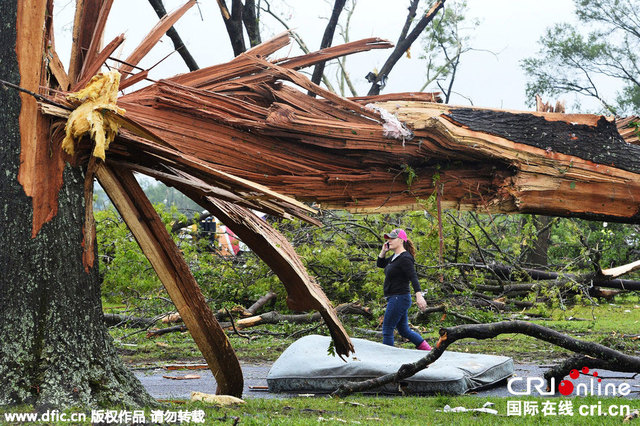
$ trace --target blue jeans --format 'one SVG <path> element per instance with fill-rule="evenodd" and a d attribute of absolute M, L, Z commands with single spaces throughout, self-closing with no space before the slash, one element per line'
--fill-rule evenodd
<path fill-rule="evenodd" d="M 410 293 L 402 295 L 393 295 L 387 297 L 387 306 L 385 312 L 382 328 L 383 338 L 383 344 L 391 346 L 394 346 L 394 329 L 397 328 L 400 335 L 410 340 L 416 346 L 420 345 L 424 339 L 420 335 L 409 328 L 408 319 L 408 310 L 411 305 L 412 301 Z"/>

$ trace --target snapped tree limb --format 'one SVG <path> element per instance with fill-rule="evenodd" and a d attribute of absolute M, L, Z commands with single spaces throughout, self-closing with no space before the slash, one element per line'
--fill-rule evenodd
<path fill-rule="evenodd" d="M 440 329 L 440 337 L 434 348 L 423 358 L 413 363 L 402 365 L 397 372 L 361 382 L 351 382 L 343 384 L 332 393 L 337 396 L 345 396 L 352 393 L 375 389 L 386 384 L 399 381 L 409 377 L 426 368 L 440 357 L 449 346 L 458 340 L 467 338 L 484 339 L 493 338 L 501 334 L 510 333 L 518 333 L 527 335 L 584 355 L 607 361 L 611 367 L 618 364 L 619 368 L 632 369 L 640 372 L 640 357 L 631 356 L 599 344 L 576 339 L 558 332 L 552 329 L 524 321 L 506 321 L 497 323 L 464 325 Z"/>

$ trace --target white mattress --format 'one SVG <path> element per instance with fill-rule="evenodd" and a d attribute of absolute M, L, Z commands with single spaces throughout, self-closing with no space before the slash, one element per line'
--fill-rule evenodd
<path fill-rule="evenodd" d="M 328 355 L 330 338 L 326 336 L 310 335 L 300 339 L 287 348 L 273 365 L 267 376 L 269 390 L 273 392 L 301 392 L 328 393 L 334 391 L 339 385 L 348 381 L 361 381 L 391 373 L 397 372 L 400 366 L 406 363 L 414 362 L 425 356 L 426 352 L 413 349 L 397 348 L 362 339 L 352 339 L 356 351 L 345 362 L 337 356 Z M 427 368 L 402 381 L 404 392 L 422 394 L 461 394 L 497 383 L 511 376 L 514 370 L 512 359 L 508 357 L 479 354 L 473 354 L 445 351 L 441 357 Z M 371 392 L 380 393 L 398 393 L 397 385 L 390 384 Z"/>

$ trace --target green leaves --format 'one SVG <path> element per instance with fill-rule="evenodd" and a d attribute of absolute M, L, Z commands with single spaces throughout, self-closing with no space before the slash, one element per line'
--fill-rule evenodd
<path fill-rule="evenodd" d="M 549 28 L 544 36 L 539 40 L 540 50 L 535 58 L 528 58 L 522 61 L 522 67 L 529 76 L 526 92 L 531 105 L 535 105 L 535 95 L 557 96 L 572 94 L 597 99 L 608 112 L 621 114 L 636 111 L 640 105 L 639 82 L 637 78 L 638 60 L 637 53 L 640 47 L 640 25 L 635 17 L 635 12 L 640 6 L 640 1 L 636 0 L 623 2 L 616 0 L 577 0 L 576 14 L 581 23 L 577 26 L 565 23 Z M 605 87 L 615 86 L 619 89 L 617 95 L 606 94 Z"/>

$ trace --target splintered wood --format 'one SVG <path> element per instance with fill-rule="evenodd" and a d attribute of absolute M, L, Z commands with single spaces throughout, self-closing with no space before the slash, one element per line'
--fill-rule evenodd
<path fill-rule="evenodd" d="M 385 137 L 385 122 L 379 114 L 365 105 L 376 99 L 371 97 L 348 99 L 342 98 L 313 84 L 296 69 L 330 58 L 373 48 L 388 47 L 388 43 L 378 39 L 368 39 L 326 49 L 320 52 L 296 58 L 268 61 L 263 58 L 288 43 L 288 37 L 280 36 L 222 65 L 215 66 L 165 80 L 121 97 L 119 103 L 127 112 L 127 117 L 144 127 L 183 155 L 171 160 L 170 167 L 183 173 L 182 179 L 196 178 L 201 184 L 212 184 L 211 177 L 184 163 L 189 159 L 196 159 L 209 167 L 264 185 L 277 192 L 328 206 L 377 208 L 388 204 L 392 206 L 406 205 L 407 195 L 400 204 L 394 200 L 396 194 L 407 188 L 400 173 L 421 156 L 419 144 Z M 124 133 L 122 139 L 114 143 L 110 157 L 111 161 L 125 161 L 166 174 L 167 168 L 161 156 L 149 156 L 145 153 L 158 148 L 142 138 L 133 138 Z M 394 99 L 439 100 L 437 94 L 407 94 L 382 96 L 381 100 Z M 300 217 L 304 214 L 278 202 L 285 212 Z M 307 96 L 299 88 L 311 91 L 323 97 L 318 99 Z"/>
<path fill-rule="evenodd" d="M 328 208 L 345 208 L 355 212 L 385 212 L 424 208 L 439 184 L 442 188 L 441 201 L 445 207 L 507 213 L 534 213 L 639 222 L 638 167 L 623 165 L 639 158 L 640 148 L 625 142 L 612 119 L 596 115 L 560 114 L 562 105 L 537 113 L 462 108 L 437 104 L 437 95 L 408 93 L 346 99 L 314 85 L 296 69 L 333 57 L 385 44 L 377 38 L 326 49 L 326 55 L 316 53 L 290 59 L 265 59 L 285 44 L 286 38 L 278 37 L 226 63 L 167 79 L 121 97 L 119 102 L 127 111 L 127 117 L 143 126 L 176 150 L 218 170 L 267 186 L 271 190 Z M 160 171 L 163 159 L 139 153 L 151 149 L 146 141 L 122 138 L 112 159 L 127 157 L 129 162 Z M 209 177 L 197 173 L 179 160 L 170 165 L 211 185 Z M 408 128 L 394 133 L 388 130 L 403 124 L 389 122 L 387 111 L 397 115 Z M 625 137 L 632 139 L 631 122 L 625 122 Z M 306 90 L 319 94 L 317 99 L 306 95 Z"/>

